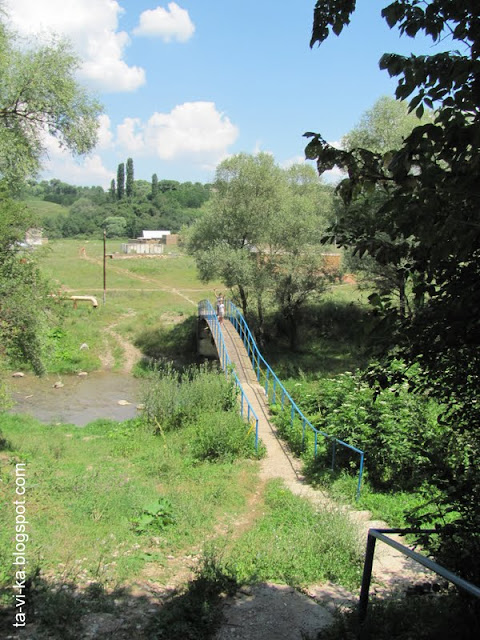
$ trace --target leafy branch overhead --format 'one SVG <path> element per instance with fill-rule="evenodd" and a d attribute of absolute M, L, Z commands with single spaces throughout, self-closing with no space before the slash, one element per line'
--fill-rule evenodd
<path fill-rule="evenodd" d="M 436 397 L 442 404 L 443 451 L 437 460 L 430 460 L 430 476 L 440 496 L 436 502 L 452 519 L 432 550 L 468 578 L 478 582 L 480 571 L 478 565 L 464 560 L 478 557 L 480 552 L 478 495 L 480 491 L 478 460 L 480 453 L 480 412 L 477 406 L 480 364 L 480 153 L 480 21 L 477 3 L 466 0 L 396 0 L 381 11 L 389 27 L 408 37 L 428 36 L 437 50 L 427 55 L 402 56 L 390 52 L 383 55 L 378 65 L 398 80 L 395 96 L 418 118 L 417 125 L 396 144 L 374 148 L 368 135 L 350 137 L 343 149 L 334 149 L 319 133 L 307 133 L 306 157 L 315 160 L 320 173 L 338 166 L 347 173 L 336 189 L 346 205 L 334 230 L 339 241 L 361 256 L 366 254 L 378 264 L 391 269 L 402 286 L 403 306 L 382 308 L 390 320 L 396 348 L 390 357 L 401 355 L 409 365 L 420 363 L 423 374 L 414 386 Z M 355 1 L 328 0 L 316 2 L 311 45 L 325 41 L 331 28 L 337 36 L 348 25 L 355 9 Z M 380 365 L 370 373 L 376 384 L 388 385 L 392 380 L 388 368 Z M 405 313 L 408 288 L 415 298 L 409 313 Z M 435 521 L 435 514 L 429 510 L 420 524 Z M 378 309 L 383 307 L 381 295 L 375 297 Z"/>

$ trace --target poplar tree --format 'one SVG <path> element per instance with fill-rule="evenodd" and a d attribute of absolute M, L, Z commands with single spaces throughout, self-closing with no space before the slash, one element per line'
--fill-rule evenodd
<path fill-rule="evenodd" d="M 124 197 L 125 193 L 125 167 L 124 163 L 119 163 L 117 170 L 117 199 L 120 200 Z"/>
<path fill-rule="evenodd" d="M 152 176 L 152 199 L 153 201 L 158 194 L 159 192 L 158 178 L 156 173 L 155 172 Z"/>
<path fill-rule="evenodd" d="M 126 165 L 126 195 L 129 199 L 133 194 L 134 176 L 134 172 L 133 159 L 128 157 Z"/>

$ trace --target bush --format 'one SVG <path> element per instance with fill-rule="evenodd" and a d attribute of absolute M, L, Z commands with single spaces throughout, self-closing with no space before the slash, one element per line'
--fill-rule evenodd
<path fill-rule="evenodd" d="M 437 421 L 439 406 L 427 397 L 408 393 L 408 382 L 403 386 L 390 388 L 376 393 L 363 379 L 360 372 L 354 373 L 347 372 L 329 379 L 324 379 L 311 384 L 298 382 L 292 390 L 293 396 L 313 425 L 325 432 L 364 451 L 368 477 L 373 487 L 379 489 L 409 490 L 420 487 L 427 475 L 427 470 L 432 458 L 440 455 L 440 445 L 441 429 Z M 336 456 L 338 468 L 358 465 L 349 452 L 342 447 L 337 447 Z M 393 366 L 403 367 L 400 362 Z"/>
<path fill-rule="evenodd" d="M 238 458 L 252 458 L 256 456 L 255 443 L 255 432 L 243 420 L 240 416 L 233 413 L 220 412 L 202 413 L 196 424 L 196 434 L 191 446 L 193 458 L 198 461 L 232 461 Z"/>
<path fill-rule="evenodd" d="M 229 412 L 236 408 L 236 394 L 234 385 L 220 372 L 210 370 L 207 366 L 191 367 L 181 374 L 174 370 L 172 366 L 168 365 L 161 370 L 156 371 L 151 377 L 144 396 L 145 415 L 148 422 L 167 431 L 193 424 L 202 412 L 221 411 Z"/>

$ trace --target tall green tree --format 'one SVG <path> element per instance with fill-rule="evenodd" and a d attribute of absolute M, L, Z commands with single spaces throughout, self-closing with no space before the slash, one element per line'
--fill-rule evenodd
<path fill-rule="evenodd" d="M 9 198 L 3 188 L 0 193 L 0 355 L 8 358 L 11 362 L 19 364 L 27 361 L 38 375 L 44 373 L 45 337 L 48 320 L 48 304 L 46 298 L 46 285 L 41 277 L 35 261 L 35 256 L 19 248 L 25 239 L 25 231 L 33 222 L 31 212 L 23 205 Z"/>
<path fill-rule="evenodd" d="M 130 198 L 133 196 L 134 182 L 134 167 L 132 158 L 128 158 L 126 165 L 126 196 Z"/>
<path fill-rule="evenodd" d="M 115 179 L 112 179 L 110 185 L 109 193 L 110 197 L 111 202 L 115 201 L 116 197 L 116 186 Z"/>
<path fill-rule="evenodd" d="M 17 44 L 15 36 L 0 23 L 0 132 L 0 174 L 10 187 L 17 188 L 24 179 L 37 173 L 41 166 L 45 150 L 44 136 L 46 131 L 57 138 L 61 145 L 75 154 L 84 154 L 96 145 L 99 116 L 102 110 L 100 104 L 85 91 L 76 81 L 75 74 L 79 66 L 79 60 L 73 53 L 69 44 L 63 41 L 55 42 L 49 45 L 26 48 Z"/>
<path fill-rule="evenodd" d="M 352 247 L 355 259 L 350 261 L 355 269 L 365 275 L 370 286 L 374 285 L 377 295 L 371 298 L 381 305 L 395 305 L 402 317 L 413 312 L 415 305 L 411 295 L 412 282 L 415 278 L 415 274 L 409 270 L 412 249 L 416 246 L 414 238 L 398 234 L 394 238 L 390 233 L 394 221 L 379 212 L 387 200 L 387 195 L 383 187 L 373 186 L 339 211 L 333 233 L 339 244 L 348 247 Z M 402 146 L 404 141 L 415 127 L 432 121 L 433 115 L 429 108 L 420 120 L 416 114 L 410 112 L 406 103 L 397 101 L 392 97 L 382 96 L 361 118 L 359 123 L 346 135 L 342 138 L 342 148 L 349 152 L 356 153 L 360 148 L 378 154 L 391 154 Z"/>
<path fill-rule="evenodd" d="M 153 201 L 157 196 L 159 192 L 158 178 L 156 173 L 155 172 L 152 176 L 151 187 L 151 195 Z"/>
<path fill-rule="evenodd" d="M 25 232 L 33 222 L 23 207 L 11 198 L 12 192 L 19 192 L 26 178 L 33 175 L 40 169 L 45 150 L 45 132 L 56 137 L 61 145 L 76 155 L 90 151 L 96 143 L 100 105 L 76 82 L 75 75 L 79 62 L 68 44 L 62 41 L 43 46 L 17 45 L 15 36 L 0 23 L 0 176 L 2 183 L 0 191 L 0 341 L 1 345 L 0 354 L 16 362 L 20 359 L 31 364 L 36 373 L 43 373 L 44 338 L 49 318 L 47 288 L 40 275 L 33 255 L 22 253 L 21 243 L 25 238 Z"/>
<path fill-rule="evenodd" d="M 189 241 L 189 249 L 196 257 L 202 279 L 207 281 L 220 276 L 227 286 L 237 289 L 244 314 L 248 315 L 248 300 L 251 295 L 258 302 L 262 300 L 263 280 L 258 277 L 258 267 L 262 261 L 253 259 L 269 241 L 269 231 L 273 225 L 275 216 L 283 207 L 283 196 L 286 186 L 283 174 L 270 154 L 261 153 L 254 156 L 242 153 L 225 160 L 217 167 L 214 185 L 214 194 L 208 211 L 195 227 Z"/>
<path fill-rule="evenodd" d="M 222 162 L 218 167 L 207 212 L 193 227 L 188 244 L 189 249 L 194 255 L 202 278 L 206 281 L 220 277 L 226 285 L 237 292 L 245 316 L 254 308 L 258 322 L 258 337 L 262 339 L 265 301 L 273 301 L 283 319 L 282 323 L 293 347 L 296 345 L 298 321 L 302 307 L 314 293 L 320 293 L 324 285 L 320 241 L 331 202 L 331 193 L 320 185 L 319 179 L 312 168 L 298 165 L 286 170 L 279 167 L 270 154 L 247 155 L 239 154 Z"/>
<path fill-rule="evenodd" d="M 410 111 L 406 103 L 389 96 L 382 96 L 375 103 L 372 108 L 366 111 L 362 116 L 358 124 L 347 134 L 342 139 L 342 148 L 348 151 L 358 148 L 367 149 L 375 153 L 383 154 L 400 148 L 405 140 L 411 133 L 413 129 L 421 124 L 433 121 L 433 114 L 430 108 L 426 110 L 421 119 L 414 113 Z"/>
<path fill-rule="evenodd" d="M 480 384 L 480 156 L 480 24 L 477 4 L 468 0 L 397 0 L 384 7 L 382 14 L 389 26 L 410 37 L 423 33 L 435 42 L 451 42 L 451 50 L 410 56 L 386 54 L 380 59 L 380 67 L 399 79 L 395 95 L 398 100 L 408 100 L 409 108 L 421 117 L 427 107 L 434 110 L 433 121 L 416 127 L 397 150 L 377 153 L 362 148 L 349 151 L 335 150 L 318 134 L 307 134 L 311 139 L 306 151 L 308 157 L 316 160 L 320 172 L 338 165 L 347 170 L 348 178 L 340 184 L 339 191 L 347 203 L 375 188 L 383 190 L 386 199 L 378 213 L 391 239 L 410 238 L 414 244 L 408 269 L 416 278 L 414 291 L 418 305 L 417 314 L 396 325 L 398 348 L 409 363 L 420 362 L 424 375 L 421 384 L 445 406 L 443 421 L 445 429 L 443 448 L 432 460 L 429 481 L 435 493 L 423 522 L 449 515 L 437 542 L 426 541 L 439 557 L 477 584 L 480 580 L 480 474 L 478 466 L 480 455 L 480 412 L 476 398 Z M 338 36 L 355 10 L 355 0 L 324 0 L 316 3 L 311 44 L 324 42 L 331 28 Z M 389 382 L 386 370 L 375 375 L 376 383 Z M 373 242 L 366 250 L 375 255 L 378 246 Z"/>
<path fill-rule="evenodd" d="M 125 167 L 124 163 L 120 163 L 117 168 L 117 199 L 120 200 L 124 197 L 125 193 Z"/>

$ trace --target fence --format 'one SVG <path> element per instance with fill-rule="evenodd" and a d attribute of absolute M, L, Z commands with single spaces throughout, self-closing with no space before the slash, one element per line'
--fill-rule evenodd
<path fill-rule="evenodd" d="M 242 417 L 247 420 L 248 424 L 255 429 L 255 447 L 258 451 L 258 418 L 245 393 L 230 360 L 225 344 L 220 325 L 215 311 L 209 300 L 203 300 L 199 302 L 198 308 L 199 316 L 203 317 L 208 323 L 216 344 L 219 358 L 222 368 L 227 376 L 232 376 L 235 384 L 236 389 L 239 393 L 240 412 Z"/>
<path fill-rule="evenodd" d="M 428 558 L 412 550 L 398 542 L 389 538 L 386 534 L 415 534 L 424 533 L 433 534 L 440 532 L 436 530 L 392 529 L 369 529 L 368 533 L 363 575 L 359 604 L 359 619 L 362 624 L 366 618 L 375 547 L 376 538 L 394 548 L 423 566 L 433 571 L 466 592 L 480 599 L 480 588 L 470 583 Z"/>
<path fill-rule="evenodd" d="M 232 302 L 228 301 L 226 305 L 226 316 L 230 320 L 242 339 L 259 383 L 263 385 L 269 404 L 273 405 L 280 403 L 282 411 L 290 409 L 290 424 L 293 429 L 295 419 L 300 421 L 302 432 L 302 447 L 305 443 L 307 429 L 313 436 L 314 456 L 317 457 L 318 447 L 318 436 L 322 437 L 325 443 L 331 443 L 331 469 L 335 469 L 335 459 L 337 446 L 343 447 L 359 455 L 359 470 L 356 495 L 357 501 L 360 495 L 364 464 L 364 452 L 353 446 L 314 427 L 304 415 L 259 351 L 251 332 L 241 312 Z"/>

